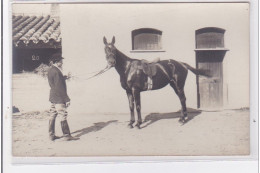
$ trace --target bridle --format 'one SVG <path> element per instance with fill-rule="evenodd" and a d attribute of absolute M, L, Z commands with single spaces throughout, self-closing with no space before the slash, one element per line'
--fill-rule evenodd
<path fill-rule="evenodd" d="M 109 47 L 109 45 L 114 46 L 111 44 L 107 44 L 105 48 L 106 58 L 109 64 L 109 58 L 112 57 L 113 57 L 114 62 L 113 67 L 116 63 L 116 48 L 112 47 Z M 110 63 L 109 65 L 111 65 Z"/>

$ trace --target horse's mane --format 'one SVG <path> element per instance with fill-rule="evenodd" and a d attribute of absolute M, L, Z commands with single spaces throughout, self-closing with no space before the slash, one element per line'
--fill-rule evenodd
<path fill-rule="evenodd" d="M 133 61 L 138 59 L 134 59 L 129 57 L 116 48 L 117 53 L 117 57 L 118 56 L 124 60 Z"/>

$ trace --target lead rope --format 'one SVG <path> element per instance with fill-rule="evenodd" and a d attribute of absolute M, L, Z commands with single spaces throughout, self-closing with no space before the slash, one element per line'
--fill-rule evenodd
<path fill-rule="evenodd" d="M 82 78 L 77 76 L 80 76 L 78 75 L 71 76 L 71 78 L 76 78 L 84 80 L 88 80 L 92 78 L 100 75 L 104 73 L 110 69 L 112 67 L 110 66 L 106 66 L 105 68 L 99 71 L 99 72 L 92 76 L 87 78 Z"/>

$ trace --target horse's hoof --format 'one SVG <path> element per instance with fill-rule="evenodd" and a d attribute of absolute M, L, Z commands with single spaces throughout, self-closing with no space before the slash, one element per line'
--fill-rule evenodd
<path fill-rule="evenodd" d="M 137 129 L 141 129 L 140 124 L 136 124 L 135 126 Z"/>
<path fill-rule="evenodd" d="M 128 124 L 128 128 L 132 129 L 133 127 L 133 125 L 132 124 Z"/>
<path fill-rule="evenodd" d="M 185 117 L 184 119 L 183 117 L 179 119 L 179 122 L 183 124 L 186 122 Z"/>

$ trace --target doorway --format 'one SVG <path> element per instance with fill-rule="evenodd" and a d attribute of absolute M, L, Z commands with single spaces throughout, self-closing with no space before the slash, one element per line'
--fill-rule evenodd
<path fill-rule="evenodd" d="M 217 109 L 223 107 L 223 62 L 227 49 L 224 48 L 224 34 L 225 30 L 218 28 L 209 28 L 204 28 L 196 31 L 196 69 L 205 69 L 210 71 L 211 78 L 201 76 L 197 76 L 197 107 L 205 109 Z"/>

